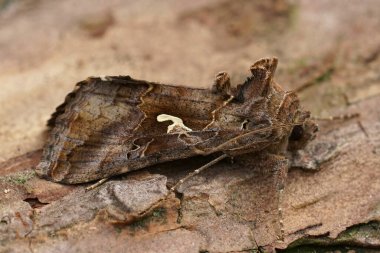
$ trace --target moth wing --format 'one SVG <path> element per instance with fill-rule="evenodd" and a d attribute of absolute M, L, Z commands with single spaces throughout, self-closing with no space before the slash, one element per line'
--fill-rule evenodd
<path fill-rule="evenodd" d="M 208 90 L 194 89 L 162 85 L 143 81 L 134 80 L 129 77 L 109 77 L 107 81 L 99 78 L 92 78 L 78 84 L 74 92 L 70 93 L 63 104 L 58 107 L 48 124 L 51 128 L 48 141 L 44 148 L 42 158 L 36 170 L 39 175 L 58 182 L 81 183 L 119 174 L 169 160 L 174 160 L 197 155 L 198 149 L 190 147 L 196 142 L 201 143 L 210 137 L 215 135 L 215 131 L 205 132 L 201 131 L 211 120 L 211 112 L 223 103 L 223 96 L 212 94 Z M 192 136 L 184 134 L 167 134 L 168 124 L 157 122 L 157 115 L 164 112 L 181 113 L 186 122 L 195 130 Z M 179 100 L 177 95 L 184 95 L 187 99 Z"/>
<path fill-rule="evenodd" d="M 89 78 L 88 80 L 78 83 L 75 90 L 67 95 L 64 103 L 58 107 L 56 111 L 48 122 L 50 129 L 49 137 L 44 149 L 42 157 L 40 162 L 35 171 L 41 176 L 49 178 L 55 181 L 64 181 L 65 177 L 73 170 L 80 167 L 84 174 L 78 176 L 77 182 L 86 181 L 85 174 L 95 173 L 94 177 L 99 177 L 98 173 L 103 173 L 100 171 L 93 171 L 92 168 L 99 166 L 109 153 L 119 149 L 126 144 L 128 138 L 132 135 L 134 130 L 144 118 L 144 114 L 137 106 L 141 101 L 141 97 L 149 90 L 150 84 L 141 82 L 137 85 L 126 85 L 122 86 L 116 83 L 102 80 L 99 78 Z M 82 164 L 75 164 L 78 166 L 73 166 L 72 160 L 82 161 Z M 125 80 L 131 80 L 131 77 L 124 77 Z"/>

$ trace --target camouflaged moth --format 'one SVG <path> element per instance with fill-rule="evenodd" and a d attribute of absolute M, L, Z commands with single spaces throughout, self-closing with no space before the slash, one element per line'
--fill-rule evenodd
<path fill-rule="evenodd" d="M 55 181 L 73 184 L 92 181 L 136 170 L 160 163 L 201 155 L 222 154 L 235 157 L 249 153 L 253 156 L 259 152 L 266 152 L 282 155 L 288 150 L 302 149 L 309 140 L 314 138 L 317 126 L 310 118 L 310 113 L 302 109 L 295 93 L 283 90 L 273 79 L 277 64 L 277 58 L 268 58 L 257 61 L 250 67 L 251 75 L 243 84 L 232 87 L 227 73 L 222 72 L 217 75 L 212 89 L 200 89 L 175 86 L 132 79 L 128 76 L 113 76 L 102 78 L 90 78 L 77 84 L 75 90 L 67 95 L 64 103 L 59 106 L 48 123 L 50 130 L 50 136 L 44 148 L 42 159 L 36 170 L 39 175 Z"/>

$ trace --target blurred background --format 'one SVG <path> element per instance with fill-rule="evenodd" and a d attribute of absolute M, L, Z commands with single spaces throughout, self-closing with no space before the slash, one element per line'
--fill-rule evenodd
<path fill-rule="evenodd" d="M 268 0 L 264 1 L 240 0 L 168 0 L 164 1 L 146 0 L 102 0 L 83 1 L 71 0 L 0 0 L 0 161 L 43 147 L 42 135 L 48 118 L 55 108 L 73 88 L 75 83 L 90 76 L 111 75 L 130 75 L 134 78 L 195 87 L 211 87 L 215 73 L 223 70 L 229 72 L 235 85 L 249 75 L 248 69 L 252 63 L 263 57 L 274 56 L 280 58 L 275 80 L 287 89 L 298 89 L 304 106 L 319 116 L 326 116 L 367 98 L 380 94 L 380 0 L 315 1 L 299 0 Z"/>

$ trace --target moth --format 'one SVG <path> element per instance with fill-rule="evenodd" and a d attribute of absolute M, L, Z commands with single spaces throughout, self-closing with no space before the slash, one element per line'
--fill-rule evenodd
<path fill-rule="evenodd" d="M 228 73 L 224 72 L 218 74 L 211 89 L 200 89 L 169 85 L 133 79 L 129 76 L 108 76 L 104 78 L 90 78 L 77 84 L 74 91 L 68 94 L 63 104 L 59 105 L 48 123 L 50 129 L 48 140 L 44 148 L 42 158 L 36 170 L 39 175 L 53 181 L 74 184 L 88 182 L 126 173 L 160 163 L 202 155 L 221 155 L 235 157 L 245 154 L 256 155 L 259 151 L 282 155 L 288 151 L 301 149 L 314 138 L 318 128 L 314 121 L 310 118 L 310 113 L 302 109 L 297 95 L 291 91 L 284 91 L 273 79 L 278 62 L 277 58 L 265 58 L 254 63 L 250 68 L 251 75 L 241 84 L 232 87 Z"/>

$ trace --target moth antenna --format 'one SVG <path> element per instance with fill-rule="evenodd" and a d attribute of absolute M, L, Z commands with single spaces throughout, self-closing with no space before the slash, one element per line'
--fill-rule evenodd
<path fill-rule="evenodd" d="M 266 97 L 268 90 L 273 78 L 278 62 L 277 58 L 264 58 L 254 63 L 250 68 L 252 76 L 247 78 L 245 82 L 237 87 L 237 94 L 236 96 L 238 101 L 243 102 L 249 98 L 260 97 Z"/>

